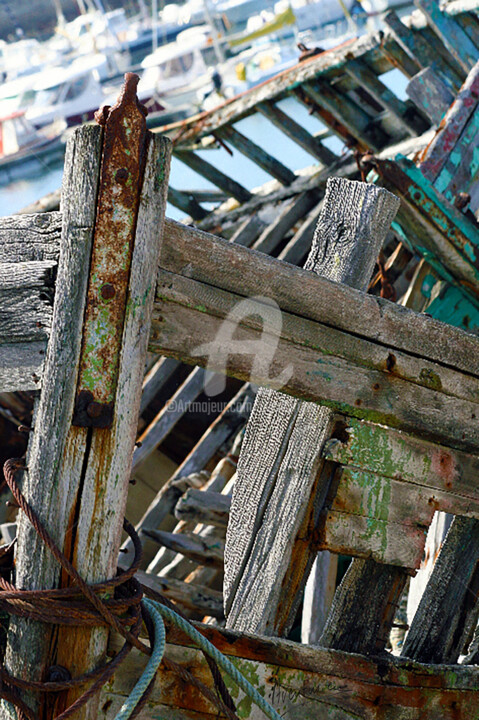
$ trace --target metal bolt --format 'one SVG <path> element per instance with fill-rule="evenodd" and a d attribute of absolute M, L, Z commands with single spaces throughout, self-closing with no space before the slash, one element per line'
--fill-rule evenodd
<path fill-rule="evenodd" d="M 129 171 L 125 168 L 121 168 L 119 169 L 118 169 L 115 175 L 115 179 L 118 181 L 123 181 L 127 179 L 129 175 Z"/>
<path fill-rule="evenodd" d="M 101 288 L 100 293 L 102 298 L 106 300 L 112 299 L 115 295 L 116 294 L 116 290 L 114 286 L 110 283 L 105 283 Z"/>
<path fill-rule="evenodd" d="M 470 194 L 463 192 L 459 192 L 455 197 L 454 203 L 455 207 L 461 210 L 465 209 L 469 204 L 471 200 Z"/>
<path fill-rule="evenodd" d="M 47 681 L 52 682 L 63 682 L 71 680 L 72 678 L 70 671 L 66 668 L 60 665 L 54 665 L 49 668 L 47 672 Z"/>
<path fill-rule="evenodd" d="M 95 401 L 89 403 L 86 409 L 86 411 L 89 417 L 93 418 L 97 418 L 101 416 L 103 409 L 103 408 L 102 404 Z"/>

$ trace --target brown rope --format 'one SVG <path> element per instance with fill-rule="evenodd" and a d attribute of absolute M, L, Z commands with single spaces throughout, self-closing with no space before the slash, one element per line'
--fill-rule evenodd
<path fill-rule="evenodd" d="M 20 590 L 0 576 L 0 608 L 9 614 L 27 618 L 48 624 L 66 626 L 105 626 L 116 630 L 125 640 L 123 647 L 108 663 L 78 677 L 45 681 L 28 681 L 11 675 L 0 664 L 0 696 L 15 706 L 20 720 L 36 720 L 34 713 L 18 695 L 18 690 L 57 693 L 91 683 L 90 687 L 71 705 L 54 719 L 65 720 L 87 703 L 109 680 L 134 646 L 146 654 L 151 654 L 150 647 L 139 640 L 138 636 L 144 620 L 151 644 L 154 638 L 154 628 L 148 612 L 141 602 L 144 593 L 179 612 L 178 607 L 172 605 L 166 598 L 143 587 L 134 576 L 141 562 L 142 548 L 138 535 L 132 525 L 125 518 L 123 527 L 132 540 L 134 547 L 134 557 L 131 566 L 125 571 L 118 571 L 117 576 L 109 580 L 91 585 L 87 584 L 57 546 L 19 489 L 14 478 L 15 472 L 23 466 L 23 461 L 9 459 L 4 466 L 5 480 L 17 504 L 27 517 L 42 540 L 75 584 L 70 587 L 47 590 Z M 188 671 L 167 658 L 163 660 L 166 667 L 194 686 L 232 720 L 238 720 L 233 702 L 215 662 L 205 654 L 206 659 L 211 670 L 217 695 Z M 154 686 L 152 680 L 132 717 L 136 716 L 146 702 Z M 114 591 L 114 598 L 102 599 L 98 595 Z"/>

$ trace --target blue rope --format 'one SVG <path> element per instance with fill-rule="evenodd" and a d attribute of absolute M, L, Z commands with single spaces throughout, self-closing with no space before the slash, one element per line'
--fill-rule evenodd
<path fill-rule="evenodd" d="M 115 720 L 128 720 L 131 716 L 133 712 L 156 673 L 163 657 L 165 646 L 165 629 L 162 617 L 158 609 L 157 604 L 145 598 L 143 601 L 150 614 L 155 627 L 154 643 L 152 653 L 142 674 L 127 700 L 121 708 L 119 713 L 116 715 Z"/>
<path fill-rule="evenodd" d="M 158 603 L 154 603 L 157 609 L 163 617 L 171 621 L 197 643 L 197 645 L 216 661 L 216 662 L 235 682 L 271 720 L 284 720 L 276 711 L 239 671 L 233 663 L 229 660 L 210 642 L 187 621 L 175 612 L 164 605 Z"/>

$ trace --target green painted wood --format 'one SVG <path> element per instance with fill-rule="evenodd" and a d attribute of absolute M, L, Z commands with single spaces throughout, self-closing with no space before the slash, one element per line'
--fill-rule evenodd
<path fill-rule="evenodd" d="M 458 90 L 462 83 L 464 75 L 457 75 L 445 61 L 439 53 L 434 50 L 419 32 L 414 32 L 402 22 L 394 11 L 390 11 L 384 18 L 384 22 L 389 28 L 397 42 L 405 51 L 418 65 L 419 69 L 430 67 L 439 75 L 444 83 L 454 92 Z"/>
<path fill-rule="evenodd" d="M 178 159 L 208 180 L 221 189 L 228 195 L 235 198 L 240 202 L 246 202 L 251 199 L 252 194 L 239 183 L 229 177 L 203 158 L 193 152 L 177 150 L 173 153 Z"/>
<path fill-rule="evenodd" d="M 438 125 L 447 111 L 454 99 L 454 97 L 450 91 L 431 67 L 427 67 L 415 75 L 411 80 L 406 89 L 406 92 L 413 102 L 421 109 L 434 124 Z"/>
<path fill-rule="evenodd" d="M 439 5 L 436 0 L 417 0 L 417 4 L 427 17 L 428 21 L 453 57 L 460 65 L 466 74 L 470 71 L 478 59 L 478 49 L 454 18 L 450 17 L 440 10 Z"/>
<path fill-rule="evenodd" d="M 477 181 L 479 169 L 479 107 L 477 107 L 447 160 L 435 182 L 435 186 L 452 204 L 459 193 L 471 193 L 473 211 L 477 211 L 478 207 L 479 193 L 477 187 Z"/>
<path fill-rule="evenodd" d="M 270 155 L 255 143 L 231 126 L 226 125 L 217 130 L 217 135 L 225 141 L 228 142 L 240 152 L 246 156 L 282 184 L 289 185 L 296 179 L 296 175 L 279 161 Z"/>

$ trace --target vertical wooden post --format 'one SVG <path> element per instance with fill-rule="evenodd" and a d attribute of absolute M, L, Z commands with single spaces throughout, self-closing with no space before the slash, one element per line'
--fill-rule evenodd
<path fill-rule="evenodd" d="M 314 520 L 329 485 L 332 468 L 321 459 L 322 444 L 331 436 L 333 413 L 325 407 L 296 400 L 269 389 L 262 389 L 258 394 L 247 429 L 239 461 L 228 529 L 225 556 L 225 604 L 228 627 L 263 634 L 286 634 L 291 626 L 314 556 L 311 534 L 314 528 Z M 395 196 L 373 185 L 335 178 L 329 180 L 310 255 L 305 267 L 332 280 L 363 289 L 367 287 L 377 255 L 400 202 Z"/>
<path fill-rule="evenodd" d="M 111 212 L 114 227 L 115 200 L 128 176 L 125 169 L 112 177 L 108 195 L 95 213 L 99 175 L 102 131 L 100 127 L 81 127 L 68 145 L 62 196 L 63 228 L 52 332 L 48 348 L 42 390 L 28 453 L 24 487 L 26 497 L 58 545 L 87 582 L 97 582 L 111 577 L 115 574 L 134 446 L 164 216 L 171 149 L 169 141 L 158 135 L 150 136 L 137 217 L 130 213 L 130 230 L 135 236 L 127 282 L 123 327 L 110 342 L 119 344 L 120 351 L 110 427 L 72 427 L 80 365 L 82 335 L 88 283 L 92 289 L 94 281 L 89 276 L 91 250 L 94 239 L 93 227 L 101 212 Z M 14 618 L 10 627 L 6 660 L 9 671 L 26 679 L 46 680 L 50 666 L 63 665 L 75 677 L 94 668 L 104 658 L 108 631 L 102 628 L 56 628 Z M 17 587 L 26 589 L 53 588 L 65 583 L 58 565 L 26 520 L 21 517 L 17 555 Z M 28 698 L 41 719 L 48 720 L 73 702 L 83 689 L 66 693 L 48 706 L 43 698 Z M 120 142 L 128 154 L 138 150 L 139 135 L 121 130 L 114 142 L 114 152 Z M 75 720 L 92 720 L 97 717 L 97 704 L 94 699 L 75 715 Z M 136 113 L 134 93 L 129 99 L 129 112 Z"/>

